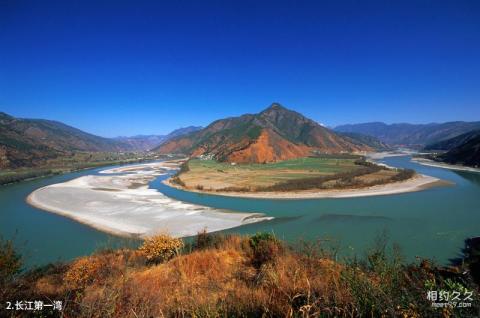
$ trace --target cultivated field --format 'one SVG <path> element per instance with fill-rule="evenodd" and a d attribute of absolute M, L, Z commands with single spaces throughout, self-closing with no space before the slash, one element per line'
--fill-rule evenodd
<path fill-rule="evenodd" d="M 187 166 L 173 181 L 187 188 L 208 191 L 274 191 L 303 190 L 315 188 L 333 189 L 337 188 L 356 187 L 389 182 L 393 178 L 398 175 L 401 171 L 386 168 L 366 162 L 359 156 L 325 156 L 323 157 L 312 157 L 289 160 L 275 163 L 259 164 L 238 164 L 224 163 L 211 160 L 194 159 L 189 161 Z"/>

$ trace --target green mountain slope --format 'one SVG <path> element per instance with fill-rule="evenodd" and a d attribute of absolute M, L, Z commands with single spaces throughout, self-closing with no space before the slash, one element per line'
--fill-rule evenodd
<path fill-rule="evenodd" d="M 228 118 L 215 121 L 202 130 L 170 140 L 153 150 L 162 153 L 181 153 L 193 156 L 204 155 L 208 154 L 221 161 L 244 162 L 269 162 L 308 156 L 313 151 L 329 153 L 351 152 L 372 150 L 372 148 L 358 141 L 354 142 L 349 138 L 343 137 L 296 112 L 285 108 L 279 104 L 275 103 L 263 111 L 257 114 L 247 114 L 237 117 Z"/>
<path fill-rule="evenodd" d="M 460 135 L 456 137 L 445 140 L 425 146 L 425 150 L 447 150 L 447 151 L 460 146 L 477 137 L 480 136 L 480 130 L 474 130 Z"/>
<path fill-rule="evenodd" d="M 96 136 L 59 122 L 40 119 L 22 119 L 13 117 L 4 113 L 0 113 L 0 167 L 5 168 L 7 167 L 14 168 L 25 166 L 35 166 L 50 158 L 53 158 L 68 152 L 81 151 L 103 151 L 110 152 L 132 150 L 129 145 L 112 139 Z"/>
<path fill-rule="evenodd" d="M 477 133 L 472 135 L 461 144 L 452 148 L 447 152 L 443 154 L 438 156 L 437 158 L 444 162 L 452 164 L 457 164 L 474 167 L 480 167 L 480 135 L 477 130 Z"/>

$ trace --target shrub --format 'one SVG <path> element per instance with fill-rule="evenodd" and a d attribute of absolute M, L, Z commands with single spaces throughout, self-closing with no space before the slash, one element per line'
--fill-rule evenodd
<path fill-rule="evenodd" d="M 4 284 L 14 279 L 21 271 L 22 263 L 22 259 L 20 255 L 15 251 L 12 240 L 5 240 L 0 236 L 0 286 L 2 283 Z"/>
<path fill-rule="evenodd" d="M 415 175 L 415 171 L 411 169 L 401 169 L 397 174 L 392 177 L 391 176 L 391 181 L 397 182 L 398 181 L 403 181 L 411 178 Z"/>
<path fill-rule="evenodd" d="M 179 238 L 174 238 L 168 235 L 161 234 L 146 239 L 142 246 L 138 249 L 142 252 L 149 262 L 158 263 L 166 261 L 172 258 L 179 253 L 179 251 L 184 245 L 183 240 Z"/>
<path fill-rule="evenodd" d="M 192 245 L 192 249 L 197 250 L 199 250 L 211 248 L 219 248 L 221 245 L 228 237 L 223 234 L 217 233 L 208 233 L 206 229 L 202 230 L 202 231 L 198 232 L 196 236 Z"/>
<path fill-rule="evenodd" d="M 186 162 L 185 162 L 181 164 L 179 172 L 181 173 L 190 171 L 189 166 L 189 164 L 187 160 Z"/>
<path fill-rule="evenodd" d="M 273 233 L 264 232 L 260 232 L 250 237 L 249 242 L 253 252 L 251 256 L 252 263 L 255 267 L 259 267 L 264 264 L 274 261 L 283 248 L 280 242 L 276 238 Z"/>
<path fill-rule="evenodd" d="M 259 232 L 254 235 L 250 237 L 249 241 L 252 248 L 254 249 L 258 248 L 258 247 L 262 241 L 278 241 L 273 233 L 265 232 Z"/>
<path fill-rule="evenodd" d="M 231 186 L 227 187 L 215 190 L 218 192 L 251 192 L 252 190 L 252 188 L 250 187 L 242 187 L 234 186 Z"/>
<path fill-rule="evenodd" d="M 81 258 L 72 263 L 72 264 L 65 274 L 64 280 L 68 287 L 72 289 L 78 289 L 83 288 L 88 285 L 93 283 L 103 276 L 101 273 L 105 268 L 103 263 L 98 259 L 90 257 L 84 257 L 86 258 Z"/>
<path fill-rule="evenodd" d="M 464 241 L 465 246 L 462 250 L 460 257 L 452 260 L 453 265 L 462 267 L 467 270 L 471 273 L 472 277 L 477 284 L 480 284 L 480 237 L 470 238 Z"/>
<path fill-rule="evenodd" d="M 172 176 L 171 182 L 180 186 L 185 187 L 186 185 L 178 176 L 174 176 L 173 178 Z"/>
<path fill-rule="evenodd" d="M 83 289 L 85 286 L 95 284 L 105 284 L 109 279 L 109 277 L 114 277 L 119 275 L 124 272 L 126 266 L 132 267 L 137 265 L 139 256 L 142 258 L 137 251 L 119 249 L 117 250 L 103 250 L 103 251 L 88 257 L 83 257 L 76 260 L 69 265 L 64 276 L 64 281 L 68 289 Z"/>

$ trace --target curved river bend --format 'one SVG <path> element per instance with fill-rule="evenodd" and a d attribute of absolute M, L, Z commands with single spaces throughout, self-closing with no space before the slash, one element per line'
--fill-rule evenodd
<path fill-rule="evenodd" d="M 296 200 L 245 199 L 190 193 L 165 186 L 161 181 L 166 177 L 162 176 L 151 182 L 150 186 L 175 199 L 208 206 L 246 212 L 260 212 L 276 218 L 271 221 L 247 225 L 224 231 L 230 233 L 254 233 L 258 231 L 273 231 L 280 238 L 293 241 L 302 239 L 321 239 L 340 247 L 342 256 L 362 255 L 380 233 L 386 231 L 391 241 L 399 244 L 404 255 L 411 261 L 417 256 L 431 258 L 443 263 L 458 255 L 466 237 L 480 235 L 480 173 L 449 170 L 421 165 L 410 161 L 410 156 L 384 158 L 380 161 L 392 166 L 414 169 L 418 172 L 454 182 L 455 186 L 437 187 L 418 192 L 381 196 L 349 198 Z M 64 217 L 33 208 L 25 202 L 25 197 L 34 190 L 45 185 L 61 182 L 89 174 L 96 174 L 107 167 L 25 182 L 0 188 L 0 234 L 7 238 L 13 238 L 21 251 L 26 257 L 26 266 L 39 265 L 58 260 L 67 260 L 90 253 L 99 247 L 123 244 L 135 244 L 98 231 Z"/>

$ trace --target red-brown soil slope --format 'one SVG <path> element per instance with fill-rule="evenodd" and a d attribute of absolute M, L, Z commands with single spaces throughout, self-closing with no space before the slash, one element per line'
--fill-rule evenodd
<path fill-rule="evenodd" d="M 248 114 L 237 117 L 218 120 L 201 130 L 169 141 L 153 150 L 163 154 L 170 153 L 180 153 L 192 156 L 211 155 L 216 159 L 222 161 L 248 163 L 255 163 L 270 162 L 308 156 L 313 152 L 334 153 L 369 151 L 374 149 L 366 145 L 358 142 L 354 143 L 351 139 L 341 136 L 296 112 L 287 109 L 278 104 L 273 104 L 259 114 Z"/>

